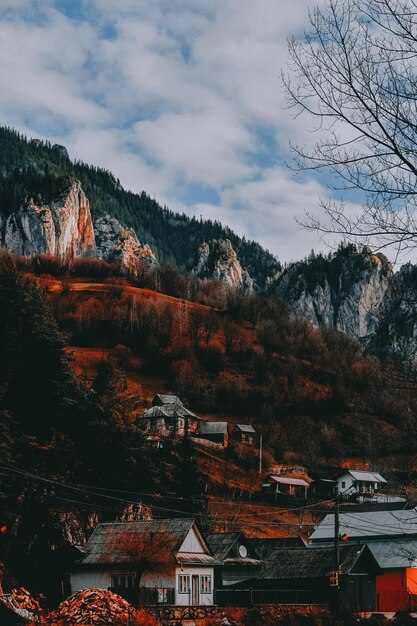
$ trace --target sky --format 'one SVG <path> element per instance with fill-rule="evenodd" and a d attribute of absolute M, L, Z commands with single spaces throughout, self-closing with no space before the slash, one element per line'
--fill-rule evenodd
<path fill-rule="evenodd" d="M 286 105 L 280 72 L 286 71 L 288 37 L 301 35 L 308 24 L 308 0 L 0 0 L 0 124 L 12 126 L 30 135 L 66 145 L 70 156 L 111 170 L 127 190 L 144 191 L 171 209 L 219 220 L 243 235 L 259 242 L 284 262 L 304 257 L 312 250 L 328 249 L 316 233 L 308 232 L 297 224 L 306 210 L 320 214 L 320 200 L 330 197 L 323 181 L 304 175 L 295 176 L 286 163 L 291 160 L 289 142 L 304 144 L 311 141 L 311 119 L 293 118 Z"/>

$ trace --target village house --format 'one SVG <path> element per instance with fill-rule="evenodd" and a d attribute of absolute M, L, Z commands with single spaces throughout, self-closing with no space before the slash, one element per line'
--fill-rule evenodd
<path fill-rule="evenodd" d="M 360 494 L 365 495 L 372 495 L 378 493 L 382 487 L 387 482 L 379 473 L 375 472 L 356 470 L 348 470 L 336 479 L 339 494 L 347 496 L 347 497 Z"/>
<path fill-rule="evenodd" d="M 206 441 L 224 448 L 228 446 L 228 422 L 215 422 L 201 421 L 196 432 L 194 436 L 202 442 Z"/>
<path fill-rule="evenodd" d="M 376 605 L 378 611 L 405 611 L 417 609 L 417 509 L 409 510 L 395 510 L 340 513 L 339 522 L 340 534 L 344 536 L 344 543 L 351 544 L 366 543 L 373 554 L 381 570 L 376 579 Z M 333 545 L 334 539 L 334 515 L 328 514 L 310 537 L 309 547 L 314 548 Z"/>
<path fill-rule="evenodd" d="M 256 577 L 259 573 L 262 561 L 261 561 L 250 540 L 247 539 L 242 532 L 226 532 L 224 533 L 213 533 L 205 534 L 206 541 L 213 555 L 222 564 L 215 567 L 215 586 L 216 592 L 225 587 Z"/>
<path fill-rule="evenodd" d="M 152 407 L 146 410 L 139 422 L 140 429 L 149 436 L 156 437 L 164 439 L 176 437 L 182 437 L 188 433 L 192 434 L 196 431 L 200 422 L 200 418 L 184 406 L 181 400 L 176 395 L 168 395 L 158 394 L 153 398 Z M 150 438 L 149 442 L 156 447 L 162 447 L 162 442 Z"/>
<path fill-rule="evenodd" d="M 310 483 L 306 480 L 302 478 L 297 478 L 289 476 L 273 475 L 269 475 L 262 485 L 263 490 L 274 494 L 276 500 L 280 496 L 290 496 L 300 498 L 307 499 Z"/>
<path fill-rule="evenodd" d="M 237 443 L 245 444 L 253 446 L 256 445 L 256 432 L 254 428 L 249 424 L 237 424 L 234 428 L 231 434 L 231 439 Z"/>
<path fill-rule="evenodd" d="M 239 588 L 248 588 L 253 602 L 259 604 L 333 604 L 335 600 L 335 588 L 330 585 L 334 571 L 334 548 L 324 548 L 313 550 L 305 548 L 276 549 L 264 560 L 258 578 L 233 586 L 237 592 Z M 338 603 L 340 608 L 349 612 L 364 611 L 374 611 L 376 607 L 376 577 L 380 570 L 377 562 L 366 544 L 357 546 L 343 546 L 340 550 L 340 559 Z M 229 602 L 233 596 L 230 592 Z"/>
<path fill-rule="evenodd" d="M 213 605 L 214 597 L 214 567 L 220 563 L 214 558 L 195 521 L 191 519 L 165 519 L 145 521 L 100 523 L 95 529 L 86 546 L 85 554 L 73 567 L 70 580 L 72 593 L 88 587 L 95 587 L 115 591 L 136 605 L 145 604 L 199 605 L 208 606 Z"/>

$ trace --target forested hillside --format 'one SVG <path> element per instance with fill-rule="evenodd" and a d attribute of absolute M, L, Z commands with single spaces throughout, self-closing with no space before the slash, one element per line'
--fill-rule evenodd
<path fill-rule="evenodd" d="M 215 239 L 230 239 L 242 265 L 262 289 L 281 267 L 275 257 L 255 242 L 240 238 L 227 227 L 216 221 L 200 220 L 170 211 L 148 196 L 144 190 L 140 195 L 124 190 L 119 181 L 109 171 L 82 163 L 71 161 L 64 147 L 33 139 L 28 139 L 12 129 L 2 127 L 0 133 L 0 213 L 7 214 L 16 209 L 28 198 L 32 197 L 37 203 L 48 202 L 68 187 L 74 178 L 79 180 L 90 202 L 93 221 L 98 215 L 110 214 L 126 225 L 134 228 L 140 240 L 150 245 L 161 261 L 173 263 L 181 270 L 188 269 L 201 243 Z"/>
<path fill-rule="evenodd" d="M 30 275 L 27 270 L 39 260 L 16 259 L 3 252 L 0 261 L 0 319 L 3 340 L 0 344 L 1 485 L 0 518 L 9 530 L 0 551 L 7 564 L 13 553 L 12 573 L 40 591 L 58 592 L 45 583 L 54 569 L 65 567 L 65 559 L 54 560 L 54 550 L 82 542 L 98 519 L 115 519 L 133 499 L 152 505 L 155 516 L 196 514 L 205 527 L 212 528 L 213 519 L 228 525 L 238 518 L 218 513 L 238 487 L 251 494 L 250 507 L 257 507 L 260 523 L 267 531 L 274 512 L 268 510 L 267 521 L 262 521 L 257 450 L 243 451 L 232 446 L 218 454 L 204 454 L 189 441 L 165 446 L 163 450 L 152 450 L 137 427 L 138 420 L 156 392 L 177 392 L 192 410 L 209 419 L 252 423 L 258 431 L 263 430 L 265 468 L 274 463 L 303 464 L 312 476 L 321 476 L 347 459 L 388 469 L 413 471 L 411 460 L 415 451 L 415 387 L 397 371 L 366 357 L 358 343 L 330 329 L 319 330 L 289 314 L 284 305 L 265 297 L 230 294 L 223 311 L 211 306 L 204 291 L 192 302 L 133 286 L 116 275 L 98 278 L 99 262 L 78 266 L 78 275 L 51 276 L 54 264 L 50 258 L 46 274 Z M 197 304 L 201 294 L 206 305 Z M 244 517 L 245 502 L 239 514 Z"/>

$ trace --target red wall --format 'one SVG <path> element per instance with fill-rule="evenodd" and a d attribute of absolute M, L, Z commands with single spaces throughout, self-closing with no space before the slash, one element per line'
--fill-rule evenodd
<path fill-rule="evenodd" d="M 412 594 L 417 593 L 417 567 L 404 569 L 390 570 L 385 571 L 382 575 L 376 577 L 377 610 L 389 612 L 394 611 L 407 611 L 415 607 L 415 598 Z"/>

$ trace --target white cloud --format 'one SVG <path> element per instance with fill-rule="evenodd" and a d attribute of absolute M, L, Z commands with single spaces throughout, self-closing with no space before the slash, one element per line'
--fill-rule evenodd
<path fill-rule="evenodd" d="M 290 139 L 303 143 L 308 139 L 306 120 L 293 120 L 287 110 L 280 80 L 281 68 L 285 66 L 287 36 L 302 31 L 307 22 L 307 8 L 313 0 L 238 0 L 154 0 L 95 0 L 90 3 L 74 0 L 66 15 L 54 7 L 54 0 L 43 3 L 37 20 L 27 8 L 34 5 L 28 0 L 19 0 L 12 15 L 7 11 L 13 3 L 0 0 L 0 8 L 6 11 L 0 19 L 0 74 L 3 80 L 0 95 L 0 120 L 67 145 L 72 156 L 111 169 L 126 187 L 138 191 L 144 189 L 173 208 L 181 207 L 187 212 L 224 220 L 242 234 L 259 240 L 283 260 L 305 255 L 319 241 L 314 234 L 301 231 L 293 219 L 305 209 L 315 210 L 326 191 L 314 180 L 295 181 L 282 164 Z M 218 195 L 218 205 L 198 202 L 198 190 L 202 197 Z"/>

